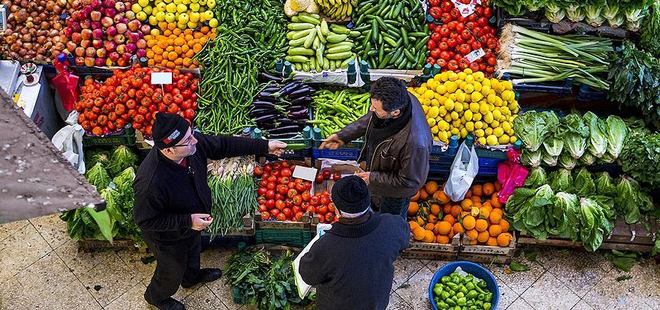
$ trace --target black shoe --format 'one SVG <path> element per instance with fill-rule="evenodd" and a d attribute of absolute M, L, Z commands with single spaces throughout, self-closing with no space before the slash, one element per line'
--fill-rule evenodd
<path fill-rule="evenodd" d="M 148 300 L 146 301 L 150 304 L 156 307 L 157 309 L 162 310 L 185 310 L 185 308 L 184 304 L 172 298 L 169 298 L 157 304 L 153 303 L 152 303 Z"/>
<path fill-rule="evenodd" d="M 212 282 L 218 279 L 222 276 L 222 270 L 217 268 L 204 268 L 199 271 L 199 273 L 198 277 L 196 281 L 191 283 L 185 282 L 184 282 L 180 285 L 184 288 L 189 288 L 201 283 L 203 283 Z"/>

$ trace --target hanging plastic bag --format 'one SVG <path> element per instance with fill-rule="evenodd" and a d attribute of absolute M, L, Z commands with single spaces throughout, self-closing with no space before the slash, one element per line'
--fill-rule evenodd
<path fill-rule="evenodd" d="M 452 201 L 458 201 L 463 200 L 479 170 L 479 164 L 476 152 L 473 146 L 468 147 L 464 141 L 460 146 L 452 164 L 448 180 L 443 191 L 451 198 Z"/>
<path fill-rule="evenodd" d="M 507 153 L 508 160 L 498 164 L 498 182 L 502 184 L 502 188 L 498 194 L 498 199 L 500 203 L 505 204 L 516 188 L 523 186 L 529 173 L 528 169 L 521 165 L 520 164 L 521 151 L 517 149 L 510 149 Z"/>
<path fill-rule="evenodd" d="M 52 141 L 56 148 L 61 151 L 64 157 L 77 169 L 79 173 L 84 174 L 86 170 L 83 151 L 82 143 L 84 131 L 82 127 L 77 122 L 78 116 L 78 112 L 74 110 L 69 115 L 66 121 L 67 125 L 61 129 L 53 136 Z"/>

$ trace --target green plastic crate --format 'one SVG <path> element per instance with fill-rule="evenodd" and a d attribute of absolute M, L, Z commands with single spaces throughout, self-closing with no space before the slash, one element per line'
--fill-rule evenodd
<path fill-rule="evenodd" d="M 313 238 L 311 230 L 289 229 L 261 229 L 255 231 L 255 238 L 257 244 L 267 243 L 292 246 L 295 247 L 305 247 Z"/>
<path fill-rule="evenodd" d="M 132 146 L 136 144 L 136 138 L 135 131 L 129 124 L 120 131 L 103 136 L 92 136 L 85 134 L 83 137 L 83 145 L 87 147 L 94 146 L 117 146 L 121 145 Z"/>

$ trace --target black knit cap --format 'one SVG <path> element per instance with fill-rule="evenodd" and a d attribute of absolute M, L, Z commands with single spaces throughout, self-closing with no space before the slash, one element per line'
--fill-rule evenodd
<path fill-rule="evenodd" d="M 185 119 L 177 114 L 171 114 L 160 112 L 156 114 L 154 125 L 152 129 L 152 136 L 156 147 L 162 149 L 174 146 L 183 139 L 190 125 L 190 123 Z"/>
<path fill-rule="evenodd" d="M 353 175 L 349 176 L 343 177 L 334 184 L 331 191 L 333 204 L 335 204 L 336 208 L 345 213 L 360 213 L 366 210 L 370 205 L 370 194 L 366 183 L 360 177 Z"/>

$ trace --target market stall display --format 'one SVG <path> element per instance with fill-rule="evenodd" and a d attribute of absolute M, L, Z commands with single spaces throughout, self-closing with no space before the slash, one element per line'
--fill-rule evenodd
<path fill-rule="evenodd" d="M 351 90 L 332 91 L 328 90 L 319 90 L 312 98 L 312 104 L 314 115 L 314 120 L 307 122 L 319 128 L 323 138 L 327 137 L 343 128 L 345 126 L 357 120 L 366 114 L 370 105 L 370 98 L 368 93 L 361 93 L 357 91 Z"/>
<path fill-rule="evenodd" d="M 199 68 L 199 62 L 194 58 L 196 54 L 200 52 L 205 44 L 211 39 L 215 38 L 215 29 L 207 26 L 203 26 L 198 30 L 187 29 L 181 30 L 173 23 L 169 23 L 165 26 L 167 30 L 161 31 L 155 29 L 145 36 L 146 44 L 146 55 L 149 66 L 157 66 L 174 69 L 175 68 Z"/>
<path fill-rule="evenodd" d="M 263 87 L 252 103 L 252 109 L 249 114 L 254 120 L 258 128 L 265 131 L 264 136 L 273 139 L 291 138 L 301 134 L 302 130 L 307 124 L 311 116 L 310 115 L 309 105 L 312 99 L 315 89 L 303 83 L 296 81 L 289 82 L 285 84 L 281 84 L 274 81 L 269 81 L 263 85 Z"/>
<path fill-rule="evenodd" d="M 178 29 L 195 29 L 202 25 L 207 24 L 212 28 L 216 28 L 219 22 L 214 16 L 214 9 L 216 5 L 216 0 L 198 1 L 187 1 L 177 2 L 161 0 L 139 0 L 132 3 L 130 10 L 134 13 L 136 18 L 144 23 L 148 23 L 152 26 L 157 26 L 160 22 L 175 23 Z M 163 27 L 159 27 L 164 30 Z"/>

